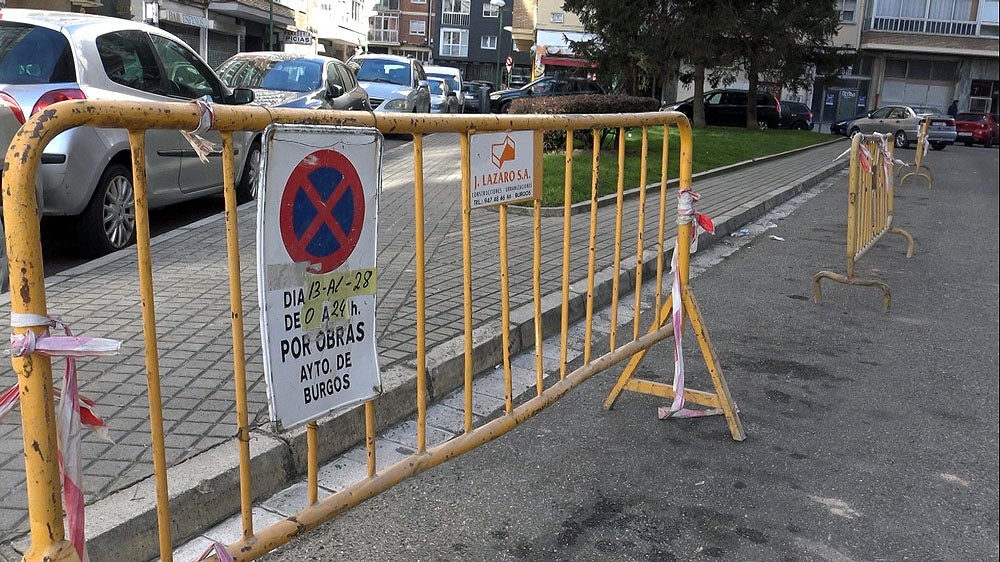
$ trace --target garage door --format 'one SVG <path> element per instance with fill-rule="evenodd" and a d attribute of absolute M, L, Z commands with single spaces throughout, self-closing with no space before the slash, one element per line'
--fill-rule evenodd
<path fill-rule="evenodd" d="M 895 60 L 891 59 L 886 61 L 885 77 L 883 84 L 880 105 L 919 105 L 936 107 L 943 111 L 949 106 L 954 97 L 957 68 L 957 63 L 951 61 Z"/>

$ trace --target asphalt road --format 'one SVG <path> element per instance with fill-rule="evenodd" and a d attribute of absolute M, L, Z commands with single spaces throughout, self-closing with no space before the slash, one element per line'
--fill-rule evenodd
<path fill-rule="evenodd" d="M 859 261 L 857 275 L 887 281 L 894 297 L 891 312 L 882 313 L 880 290 L 824 282 L 824 301 L 811 302 L 811 276 L 823 269 L 845 272 L 846 178 L 841 176 L 826 189 L 809 191 L 791 214 L 765 217 L 778 226 L 754 238 L 722 240 L 716 247 L 733 253 L 695 278 L 692 284 L 749 436 L 744 443 L 733 442 L 721 417 L 661 422 L 655 416 L 658 399 L 626 393 L 611 412 L 599 407 L 619 369 L 602 374 L 506 436 L 404 483 L 270 555 L 264 560 L 816 560 L 839 561 L 924 560 L 973 561 L 998 560 L 998 253 L 998 150 L 954 147 L 927 156 L 936 181 L 929 191 L 918 177 L 897 190 L 896 224 L 916 237 L 916 254 L 907 260 L 903 238 L 889 234 Z M 642 377 L 669 379 L 673 352 L 668 340 L 655 349 L 642 366 Z M 689 331 L 686 350 L 689 386 L 708 389 L 703 366 Z M 912 149 L 898 155 L 913 160 Z"/>

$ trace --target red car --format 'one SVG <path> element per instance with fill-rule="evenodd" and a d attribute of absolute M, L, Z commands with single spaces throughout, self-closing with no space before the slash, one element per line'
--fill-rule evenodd
<path fill-rule="evenodd" d="M 955 125 L 957 133 L 956 142 L 963 142 L 967 147 L 975 143 L 983 144 L 988 149 L 1000 140 L 1000 127 L 995 117 L 990 113 L 964 112 L 958 114 L 955 119 Z"/>

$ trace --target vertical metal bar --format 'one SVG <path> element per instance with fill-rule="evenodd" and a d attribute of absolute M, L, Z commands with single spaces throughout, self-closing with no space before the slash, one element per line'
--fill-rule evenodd
<path fill-rule="evenodd" d="M 65 537 L 56 427 L 51 359 L 36 353 L 23 356 L 12 356 L 11 363 L 18 376 L 29 522 L 31 543 L 24 556 L 24 560 L 78 560 L 75 549 Z M 38 205 L 36 198 L 35 182 L 42 146 L 38 144 L 32 157 L 11 158 L 9 153 L 5 161 L 3 213 L 9 262 L 11 313 L 47 317 Z M 13 327 L 14 333 L 23 334 L 29 331 L 39 334 L 45 333 L 47 326 Z M 22 156 L 30 153 L 25 149 Z M 15 138 L 12 145 L 21 139 Z"/>
<path fill-rule="evenodd" d="M 413 134 L 414 168 L 414 214 L 415 236 L 416 287 L 416 367 L 417 387 L 416 391 L 417 405 L 417 453 L 426 452 L 426 421 L 427 399 L 426 360 L 426 281 L 423 164 L 423 134 Z M 467 157 L 463 154 L 463 161 Z"/>
<path fill-rule="evenodd" d="M 151 434 L 153 459 L 156 488 L 158 532 L 161 559 L 167 562 L 172 561 L 171 536 L 171 524 L 165 450 L 157 340 L 148 215 L 148 195 L 145 168 L 145 131 L 128 130 L 131 148 L 134 194 L 135 200 L 136 242 L 140 283 L 140 299 L 142 310 Z"/>
<path fill-rule="evenodd" d="M 508 249 L 507 204 L 500 204 L 499 209 L 499 226 L 498 230 L 500 258 L 501 311 L 501 334 L 503 345 L 502 355 L 503 359 L 505 398 L 505 413 L 509 415 L 513 410 L 512 380 L 510 366 L 510 307 Z"/>
<path fill-rule="evenodd" d="M 662 142 L 660 184 L 660 199 L 658 220 L 657 243 L 655 315 L 654 325 L 659 326 L 663 321 L 660 312 L 662 301 L 663 271 L 665 246 L 666 207 L 666 190 L 668 174 L 669 137 L 670 129 L 668 125 L 663 125 Z"/>
<path fill-rule="evenodd" d="M 565 379 L 567 372 L 568 342 L 569 312 L 570 263 L 571 235 L 571 212 L 572 202 L 574 130 L 568 129 L 566 133 L 566 145 L 564 174 L 563 231 L 562 294 L 560 349 L 560 380 Z"/>
<path fill-rule="evenodd" d="M 642 295 L 645 215 L 647 171 L 648 127 L 643 125 L 641 143 L 639 193 L 636 258 L 634 315 L 633 332 L 633 340 L 639 339 L 640 331 L 640 311 Z"/>
<path fill-rule="evenodd" d="M 618 130 L 618 155 L 616 201 L 616 213 L 614 239 L 612 293 L 610 320 L 609 348 L 612 352 L 616 347 L 616 339 L 618 324 L 618 309 L 619 301 L 622 236 L 624 180 L 625 168 L 625 135 L 623 127 Z M 599 131 L 594 130 L 595 137 L 599 137 Z"/>
<path fill-rule="evenodd" d="M 471 287 L 472 283 L 471 262 L 471 195 L 469 190 L 471 173 L 470 154 L 470 139 L 468 133 L 461 136 L 462 161 L 461 165 L 462 183 L 461 201 L 462 207 L 462 240 L 464 335 L 465 341 L 464 356 L 464 429 L 467 434 L 473 430 L 473 395 L 472 391 L 473 371 L 473 340 L 472 296 Z"/>
<path fill-rule="evenodd" d="M 847 261 L 846 276 L 852 279 L 854 275 L 854 261 L 857 248 L 857 236 L 856 232 L 858 207 L 857 209 L 858 185 L 860 180 L 859 149 L 862 135 L 854 135 L 851 142 L 851 147 L 849 167 L 849 190 L 847 236 Z"/>
<path fill-rule="evenodd" d="M 375 418 L 374 401 L 370 400 L 364 406 L 366 437 L 366 444 L 367 474 L 368 478 L 374 477 L 376 473 L 377 463 L 375 437 L 376 433 Z"/>
<path fill-rule="evenodd" d="M 589 242 L 586 311 L 584 354 L 584 363 L 589 364 L 591 355 L 592 343 L 592 330 L 594 307 L 594 291 L 596 260 L 596 251 L 598 196 L 600 146 L 598 137 L 594 135 L 592 147 L 592 176 L 591 199 Z"/>
<path fill-rule="evenodd" d="M 679 160 L 679 190 L 690 190 L 692 182 L 692 166 L 693 152 L 692 131 L 689 123 L 685 121 L 678 122 L 681 142 Z M 686 221 L 682 222 L 679 221 L 677 233 L 677 253 L 678 271 L 681 283 L 682 291 L 687 288 L 689 280 L 689 270 L 692 224 Z M 673 307 L 682 307 L 683 303 L 675 302 Z"/>
<path fill-rule="evenodd" d="M 316 421 L 311 421 L 306 425 L 307 447 L 307 487 L 308 505 L 313 505 L 317 503 L 318 498 L 318 425 Z"/>
<path fill-rule="evenodd" d="M 534 235 L 533 248 L 533 286 L 534 308 L 534 327 L 536 374 L 536 389 L 539 396 L 544 390 L 543 342 L 544 338 L 542 326 L 542 309 L 541 266 L 541 211 L 542 205 L 540 200 L 536 199 L 534 203 L 533 231 Z M 543 181 L 539 177 L 536 181 Z"/>
<path fill-rule="evenodd" d="M 250 463 L 249 432 L 245 347 L 245 335 L 242 304 L 243 300 L 239 241 L 238 216 L 235 186 L 235 155 L 232 131 L 221 133 L 223 144 L 223 172 L 226 234 L 233 349 L 234 385 L 237 413 L 237 431 L 239 454 L 240 496 L 243 539 L 253 536 L 252 505 L 252 492 Z"/>

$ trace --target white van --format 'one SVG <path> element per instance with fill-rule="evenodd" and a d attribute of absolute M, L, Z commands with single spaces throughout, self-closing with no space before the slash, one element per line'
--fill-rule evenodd
<path fill-rule="evenodd" d="M 462 87 L 463 85 L 461 71 L 457 68 L 441 66 L 425 65 L 424 69 L 427 76 L 437 77 L 446 80 L 453 91 L 457 92 L 459 103 L 459 113 L 464 112 L 465 101 Z"/>

